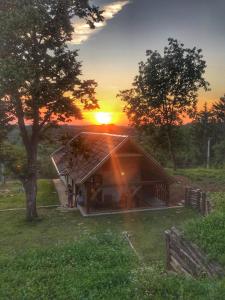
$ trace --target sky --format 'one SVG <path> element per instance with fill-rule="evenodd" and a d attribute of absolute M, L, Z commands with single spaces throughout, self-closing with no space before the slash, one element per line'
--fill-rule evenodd
<path fill-rule="evenodd" d="M 95 30 L 90 30 L 81 20 L 75 20 L 74 24 L 75 28 L 75 32 L 70 47 L 74 49 L 79 49 L 79 57 L 82 62 L 83 78 L 96 80 L 98 84 L 97 95 L 101 109 L 101 111 L 112 112 L 113 115 L 112 122 L 123 125 L 127 124 L 127 120 L 125 115 L 122 111 L 123 104 L 116 96 L 119 91 L 130 88 L 133 80 L 138 71 L 138 63 L 145 59 L 145 54 L 147 49 L 162 51 L 169 37 L 175 38 L 184 43 L 186 47 L 197 47 L 203 49 L 203 54 L 207 64 L 207 68 L 205 78 L 210 82 L 211 88 L 210 92 L 199 91 L 199 109 L 206 101 L 209 105 L 214 101 L 218 100 L 225 92 L 225 20 L 224 16 L 225 8 L 225 0 L 219 0 L 123 0 L 119 1 L 107 0 L 94 0 L 89 2 L 97 5 L 105 10 L 104 14 L 105 20 L 103 23 L 97 25 Z M 94 123 L 94 112 L 84 113 L 84 119 L 81 124 Z"/>

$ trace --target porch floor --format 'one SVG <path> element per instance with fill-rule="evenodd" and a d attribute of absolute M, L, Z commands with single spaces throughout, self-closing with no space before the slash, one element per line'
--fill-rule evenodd
<path fill-rule="evenodd" d="M 86 213 L 85 208 L 79 205 L 78 204 L 78 209 L 79 209 L 82 216 L 86 217 L 90 217 L 106 215 L 119 214 L 132 213 L 146 211 L 154 211 L 167 210 L 176 208 L 180 208 L 184 206 L 181 203 L 180 205 L 174 206 L 165 206 L 156 208 L 150 207 L 152 208 L 141 208 L 126 210 L 118 210 L 106 211 L 94 212 Z"/>

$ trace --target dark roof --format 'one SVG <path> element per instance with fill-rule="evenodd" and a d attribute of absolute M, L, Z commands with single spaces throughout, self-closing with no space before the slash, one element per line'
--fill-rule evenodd
<path fill-rule="evenodd" d="M 74 179 L 77 184 L 84 182 L 102 163 L 110 157 L 111 153 L 124 143 L 129 137 L 125 135 L 119 135 L 104 133 L 100 133 L 82 132 L 73 138 L 68 144 L 81 138 L 85 143 L 85 147 L 88 147 L 88 152 L 87 157 L 78 154 L 74 160 L 72 165 L 68 166 L 66 162 L 68 154 L 66 146 L 60 148 L 53 153 L 51 157 L 59 175 L 68 174 Z"/>
<path fill-rule="evenodd" d="M 166 173 L 161 165 L 153 158 L 143 150 L 140 146 L 135 143 L 126 135 L 119 135 L 113 134 L 103 133 L 81 132 L 72 139 L 67 145 L 60 148 L 54 152 L 51 156 L 53 162 L 59 175 L 70 175 L 74 180 L 76 184 L 80 184 L 84 182 L 96 171 L 100 168 L 100 166 L 109 159 L 112 153 L 119 149 L 123 144 L 129 140 L 136 146 L 149 161 L 158 171 L 165 180 L 170 183 L 174 182 L 174 179 Z M 88 149 L 86 158 L 82 153 L 73 156 L 72 162 L 69 162 L 68 146 L 75 142 L 80 140 L 84 141 L 85 145 Z"/>

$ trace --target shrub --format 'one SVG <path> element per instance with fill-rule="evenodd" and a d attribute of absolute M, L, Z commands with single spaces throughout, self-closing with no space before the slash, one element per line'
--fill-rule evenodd
<path fill-rule="evenodd" d="M 201 218 L 190 221 L 184 226 L 184 231 L 187 238 L 191 240 L 195 243 L 208 255 L 209 259 L 217 261 L 225 266 L 225 214 L 223 213 L 215 212 L 204 218 Z"/>
<path fill-rule="evenodd" d="M 225 193 L 223 192 L 212 192 L 214 193 L 210 193 L 209 196 L 212 202 L 214 209 L 219 212 L 224 212 L 225 214 Z"/>
<path fill-rule="evenodd" d="M 140 299 L 167 300 L 191 300 L 220 300 L 225 299 L 225 280 L 220 281 L 207 279 L 195 279 L 177 275 L 173 274 L 169 274 L 165 272 L 162 266 L 150 266 L 152 267 L 144 268 L 137 272 L 136 276 L 137 280 L 136 283 L 139 288 L 139 293 Z"/>

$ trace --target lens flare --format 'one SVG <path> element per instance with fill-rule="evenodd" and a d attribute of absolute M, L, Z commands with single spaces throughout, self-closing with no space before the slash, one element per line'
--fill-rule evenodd
<path fill-rule="evenodd" d="M 97 123 L 102 124 L 110 124 L 112 121 L 112 114 L 108 112 L 99 112 L 95 113 L 95 118 L 97 122 Z"/>

